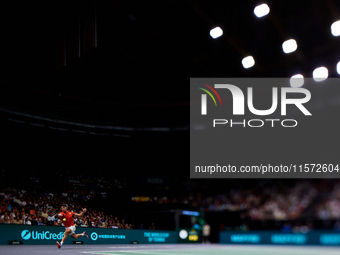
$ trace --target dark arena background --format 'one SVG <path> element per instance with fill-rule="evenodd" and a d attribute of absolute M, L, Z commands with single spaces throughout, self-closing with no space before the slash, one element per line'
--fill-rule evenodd
<path fill-rule="evenodd" d="M 190 98 L 188 82 L 191 77 L 285 78 L 298 74 L 311 79 L 317 67 L 326 67 L 328 78 L 340 78 L 340 2 L 335 0 L 237 0 L 161 0 L 19 1 L 1 1 L 1 30 L 0 143 L 1 149 L 0 172 L 0 254 L 9 254 L 188 254 L 235 255 L 252 254 L 331 255 L 340 254 L 340 179 L 189 179 L 190 132 Z M 77 234 L 86 231 L 90 238 L 67 239 L 61 249 L 57 248 L 56 241 L 60 242 L 65 230 L 63 223 L 57 216 L 63 203 L 68 205 L 68 210 L 79 213 L 86 207 L 87 213 L 74 219 Z M 230 143 L 238 152 L 231 156 L 247 159 L 251 152 L 253 157 L 261 156 L 261 147 L 272 145 L 266 138 L 257 137 L 241 145 L 231 139 Z M 318 137 L 326 143 L 338 144 L 338 135 L 316 134 L 311 127 L 309 145 Z M 283 41 L 295 38 L 298 46 L 295 52 L 287 54 L 283 53 Z M 316 148 L 330 158 L 338 154 L 338 148 Z M 339 107 L 335 103 L 331 118 L 338 119 Z M 224 31 L 222 35 L 210 31 L 216 27 Z M 247 56 L 252 56 L 256 63 L 244 61 Z M 333 101 L 339 102 L 340 95 L 333 95 Z M 275 157 L 290 158 L 289 153 Z M 260 140 L 262 144 L 252 144 Z"/>

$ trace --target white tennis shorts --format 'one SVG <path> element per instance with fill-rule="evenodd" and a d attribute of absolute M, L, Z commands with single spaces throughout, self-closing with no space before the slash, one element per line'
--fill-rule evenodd
<path fill-rule="evenodd" d="M 66 228 L 66 230 L 69 229 L 71 229 L 71 233 L 68 235 L 71 235 L 75 233 L 76 229 L 75 225 L 73 225 L 71 226 Z"/>

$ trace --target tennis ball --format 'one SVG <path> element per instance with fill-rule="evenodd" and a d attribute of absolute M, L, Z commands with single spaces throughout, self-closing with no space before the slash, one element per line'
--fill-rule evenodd
<path fill-rule="evenodd" d="M 64 218 L 63 221 L 66 221 L 66 218 Z"/>

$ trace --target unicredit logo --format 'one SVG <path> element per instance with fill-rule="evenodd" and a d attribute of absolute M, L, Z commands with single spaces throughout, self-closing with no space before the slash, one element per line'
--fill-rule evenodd
<path fill-rule="evenodd" d="M 21 236 L 23 240 L 28 240 L 31 238 L 34 240 L 45 240 L 43 239 L 50 240 L 57 240 L 62 239 L 63 235 L 64 235 L 63 232 L 56 233 L 52 233 L 49 231 L 41 231 L 43 232 L 34 231 L 30 232 L 29 230 L 24 230 L 21 232 Z"/>
<path fill-rule="evenodd" d="M 24 230 L 21 232 L 21 236 L 23 240 L 27 240 L 31 238 L 31 234 L 29 230 Z"/>

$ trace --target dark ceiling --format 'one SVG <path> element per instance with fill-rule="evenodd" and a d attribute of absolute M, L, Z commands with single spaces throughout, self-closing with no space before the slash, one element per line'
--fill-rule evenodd
<path fill-rule="evenodd" d="M 96 124 L 107 120 L 111 126 L 117 122 L 136 127 L 188 127 L 180 130 L 188 131 L 189 121 L 189 77 L 289 77 L 299 72 L 310 78 L 314 68 L 323 65 L 329 67 L 330 77 L 338 77 L 334 67 L 340 59 L 340 37 L 333 37 L 330 32 L 330 27 L 333 22 L 340 19 L 340 1 L 330 0 L 271 0 L 265 1 L 271 8 L 270 14 L 260 19 L 256 18 L 253 12 L 254 7 L 261 2 L 248 0 L 209 1 L 167 0 L 132 1 L 128 0 L 116 1 L 80 1 L 48 1 L 36 3 L 29 1 L 1 1 L 1 13 L 2 37 L 0 41 L 3 50 L 1 56 L 2 66 L 0 96 L 0 107 L 4 106 L 25 109 L 47 115 L 56 114 L 55 105 L 62 104 L 70 109 L 75 106 L 85 111 L 85 117 L 93 117 L 96 121 L 88 120 Z M 166 143 L 158 138 L 151 139 L 149 133 L 140 135 L 144 141 L 128 146 L 145 153 L 148 149 L 167 156 L 158 156 L 160 162 L 176 161 L 176 157 L 185 157 L 189 149 L 186 145 L 189 136 L 187 132 L 181 136 L 162 131 L 167 137 Z M 97 17 L 97 47 L 93 46 L 85 50 L 84 41 L 85 28 L 89 20 L 93 22 Z M 75 97 L 88 99 L 81 102 L 104 101 L 113 103 L 102 106 L 102 111 L 115 112 L 107 116 L 89 116 L 88 112 L 96 111 L 97 104 L 82 105 Z M 298 51 L 287 55 L 282 52 L 282 42 L 292 37 L 298 42 Z M 57 66 L 58 42 L 66 43 L 66 66 Z M 80 22 L 80 56 L 71 57 L 68 45 L 77 45 L 76 33 Z M 23 119 L 23 123 L 31 128 L 31 121 L 41 124 L 47 131 L 46 137 L 53 133 L 47 126 L 66 128 L 59 123 L 47 123 Z M 256 61 L 255 67 L 244 69 L 241 64 L 242 57 L 253 55 Z M 214 26 L 220 26 L 224 31 L 224 36 L 213 40 L 208 33 Z M 68 111 L 63 118 L 74 119 L 82 115 Z M 43 100 L 46 104 L 31 104 L 25 99 Z M 6 130 L 16 132 L 22 132 L 21 125 L 17 130 L 7 123 Z M 119 131 L 115 130 L 109 133 L 114 139 Z M 3 119 L 19 118 L 2 114 Z M 134 111 L 131 106 L 136 106 L 140 111 Z M 140 158 L 143 162 L 145 154 L 141 153 Z M 50 111 L 46 105 L 53 106 Z M 124 105 L 129 105 L 129 111 Z M 59 118 L 64 116 L 59 112 Z M 134 112 L 132 118 L 129 112 Z"/>
<path fill-rule="evenodd" d="M 174 0 L 155 1 L 116 0 L 110 1 L 67 1 L 63 0 L 32 4 L 25 1 L 11 1 L 2 3 L 2 25 L 3 71 L 2 80 L 14 87 L 19 85 L 50 92 L 55 95 L 67 95 L 99 101 L 108 101 L 117 103 L 160 104 L 189 104 L 189 77 L 289 77 L 300 72 L 306 77 L 311 77 L 313 69 L 323 64 L 329 68 L 330 77 L 338 77 L 335 67 L 340 58 L 340 37 L 331 36 L 330 27 L 333 22 L 340 19 L 340 1 L 330 0 L 271 0 L 265 1 L 271 8 L 269 15 L 259 19 L 253 13 L 254 7 L 264 1 L 216 0 L 212 1 Z M 97 33 L 96 46 L 85 49 L 84 37 L 91 37 L 85 31 L 90 21 Z M 290 54 L 284 54 L 281 47 L 282 42 L 292 37 L 298 42 L 298 50 Z M 256 63 L 251 69 L 244 69 L 241 64 L 242 58 L 248 55 L 254 56 Z M 216 26 L 220 26 L 224 32 L 222 37 L 215 39 L 210 38 L 209 31 Z M 66 61 L 57 67 L 58 50 L 62 47 L 65 51 Z M 72 56 L 78 49 L 78 38 L 80 38 L 80 56 Z M 7 89 L 8 84 L 1 89 Z"/>
<path fill-rule="evenodd" d="M 299 72 L 310 78 L 312 71 L 320 65 L 329 66 L 331 77 L 336 77 L 335 65 L 340 59 L 339 46 L 339 38 L 331 36 L 330 27 L 333 22 L 339 19 L 340 2 L 331 0 L 266 1 L 272 10 L 269 15 L 260 19 L 255 17 L 253 9 L 260 2 L 256 1 L 133 1 L 123 1 L 98 1 L 97 8 L 98 45 L 93 54 L 81 68 L 76 64 L 69 63 L 69 67 L 57 71 L 57 75 L 67 73 L 67 77 L 77 73 L 76 80 L 80 77 L 86 80 L 93 75 L 93 80 L 102 92 L 113 88 L 117 92 L 127 92 L 138 95 L 147 94 L 162 96 L 166 94 L 177 95 L 166 98 L 172 101 L 184 101 L 188 91 L 187 86 L 189 77 L 289 77 Z M 298 51 L 288 55 L 283 53 L 281 46 L 284 41 L 293 37 L 298 43 Z M 242 67 L 241 60 L 248 55 L 253 55 L 257 64 L 252 68 L 247 70 Z M 218 25 L 224 30 L 224 35 L 217 39 L 210 38 L 209 30 Z M 74 4 L 73 10 L 80 9 L 88 15 L 88 11 L 95 7 L 89 1 L 86 6 Z M 68 24 L 72 23 L 72 18 L 77 11 L 68 11 Z M 70 10 L 69 3 L 66 1 L 64 9 Z"/>
<path fill-rule="evenodd" d="M 330 32 L 330 25 L 340 18 L 340 2 L 333 0 L 289 0 L 247 1 L 233 0 L 197 1 L 189 0 L 139 1 L 131 0 L 91 1 L 60 1 L 32 4 L 25 1 L 12 1 L 2 4 L 3 45 L 4 53 L 2 59 L 6 66 L 2 78 L 8 82 L 22 85 L 25 81 L 31 81 L 30 87 L 51 91 L 58 94 L 66 94 L 99 100 L 123 101 L 174 102 L 188 102 L 188 83 L 190 77 L 288 77 L 299 72 L 310 78 L 313 69 L 322 64 L 330 68 L 330 77 L 337 77 L 335 66 L 340 59 L 340 37 L 333 37 Z M 75 42 L 69 39 L 78 34 L 79 16 L 80 26 L 81 57 L 71 58 L 67 55 L 66 65 L 55 70 L 56 42 L 62 41 L 69 45 Z M 97 26 L 97 46 L 84 51 L 83 39 L 86 21 L 91 19 Z M 260 19 L 253 14 L 254 6 L 265 1 L 271 8 L 270 14 Z M 281 47 L 283 41 L 292 37 L 298 42 L 298 50 L 290 54 L 284 54 Z M 244 69 L 241 64 L 242 57 L 253 55 L 257 64 L 249 69 Z M 213 40 L 208 33 L 214 26 L 220 26 L 224 32 L 223 36 Z"/>

